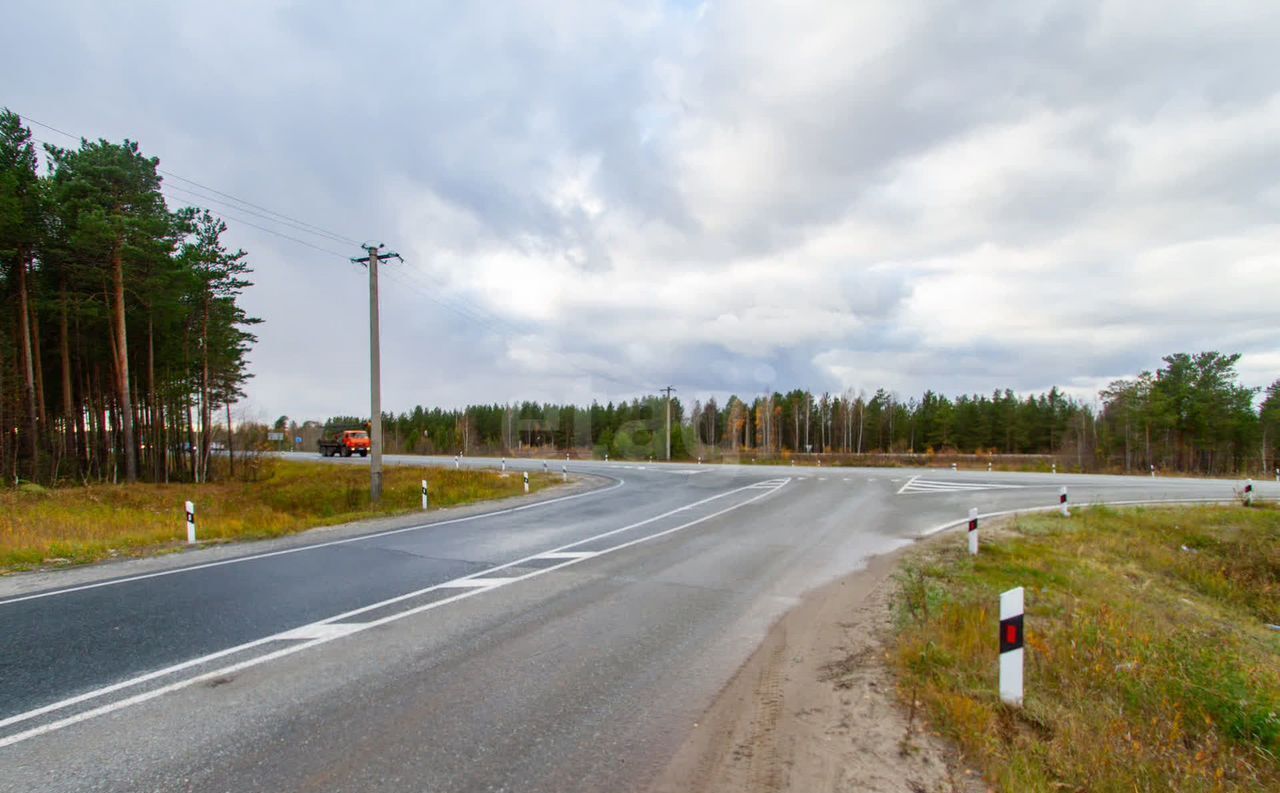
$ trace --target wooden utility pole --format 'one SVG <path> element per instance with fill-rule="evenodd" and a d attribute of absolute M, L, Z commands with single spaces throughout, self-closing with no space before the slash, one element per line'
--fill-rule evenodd
<path fill-rule="evenodd" d="M 363 246 L 368 256 L 352 259 L 353 262 L 367 264 L 369 273 L 370 311 L 370 374 L 371 395 L 370 448 L 371 504 L 379 504 L 382 493 L 382 457 L 383 445 L 381 415 L 380 374 L 380 349 L 378 275 L 378 260 L 394 258 L 404 262 L 397 252 L 379 253 L 384 246 L 380 243 L 370 243 Z"/>
<path fill-rule="evenodd" d="M 666 396 L 666 460 L 671 461 L 671 411 L 670 407 L 671 393 L 676 390 L 672 385 L 658 390 L 665 392 Z"/>

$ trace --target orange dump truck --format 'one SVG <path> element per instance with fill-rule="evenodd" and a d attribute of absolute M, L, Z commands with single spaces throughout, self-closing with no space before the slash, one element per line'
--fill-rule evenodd
<path fill-rule="evenodd" d="M 319 440 L 319 450 L 322 456 L 329 457 L 337 455 L 348 457 L 355 453 L 362 457 L 367 456 L 372 445 L 368 434 L 365 430 L 342 430 L 331 434 L 327 434 Z"/>

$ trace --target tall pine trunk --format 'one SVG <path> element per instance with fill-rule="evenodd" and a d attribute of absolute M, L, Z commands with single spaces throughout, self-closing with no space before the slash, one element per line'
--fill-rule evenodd
<path fill-rule="evenodd" d="M 227 431 L 227 447 L 229 467 L 229 479 L 233 479 L 235 474 L 235 466 L 233 440 L 232 434 L 233 430 L 232 422 L 231 403 L 229 399 L 226 403 Z"/>
<path fill-rule="evenodd" d="M 116 386 L 125 468 L 126 483 L 136 483 L 138 469 L 136 448 L 134 442 L 133 407 L 130 385 L 125 304 L 123 264 L 123 240 L 118 240 L 112 253 L 114 342 L 117 356 Z"/>
<path fill-rule="evenodd" d="M 30 471 L 33 479 L 38 471 L 38 413 L 34 371 L 35 367 L 32 343 L 27 276 L 30 254 L 26 249 L 18 251 L 16 271 L 17 275 L 16 279 L 18 298 L 19 363 L 21 367 L 23 393 L 26 411 L 26 427 L 23 442 L 30 464 Z M 20 474 L 15 465 L 15 476 Z"/>
<path fill-rule="evenodd" d="M 64 426 L 64 456 L 75 459 L 74 468 L 77 478 L 81 473 L 81 462 L 74 417 L 70 354 L 70 341 L 65 280 L 60 286 L 59 341 L 61 362 L 62 411 Z"/>
<path fill-rule="evenodd" d="M 149 315 L 148 320 L 148 383 L 150 414 L 150 430 L 149 447 L 153 481 L 157 483 L 163 481 L 164 446 L 162 442 L 163 416 L 162 407 L 157 395 L 154 342 L 154 319 Z"/>
<path fill-rule="evenodd" d="M 204 300 L 202 317 L 201 338 L 202 373 L 201 380 L 201 434 L 200 454 L 202 474 L 200 481 L 208 481 L 208 471 L 210 458 L 212 413 L 210 375 L 208 348 L 209 300 L 207 295 Z"/>

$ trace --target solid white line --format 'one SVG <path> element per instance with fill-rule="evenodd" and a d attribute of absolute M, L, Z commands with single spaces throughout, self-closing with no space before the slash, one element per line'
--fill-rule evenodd
<path fill-rule="evenodd" d="M 501 570 L 521 565 L 545 555 L 564 552 L 574 547 L 642 526 L 696 506 L 752 488 L 749 486 L 723 492 L 635 523 L 561 546 L 540 554 L 536 554 L 489 568 L 459 579 L 430 586 L 358 608 L 311 624 L 324 624 L 343 621 L 353 616 L 425 594 L 436 589 L 453 585 L 456 581 L 480 578 Z M 182 662 L 127 680 L 0 720 L 0 728 L 100 696 L 239 652 L 277 639 L 279 635 L 273 635 Z M 559 566 L 544 568 L 551 571 Z"/>
<path fill-rule="evenodd" d="M 1109 501 L 1095 501 L 1072 505 L 1078 508 L 1100 506 L 1129 506 L 1175 504 L 1235 504 L 1240 502 L 1233 499 L 1198 498 L 1200 499 L 1168 499 Z M 982 514 L 978 516 L 980 520 L 1030 513 L 1060 510 L 1060 505 L 1055 505 L 1006 510 Z M 929 529 L 918 535 L 921 539 L 949 529 L 968 525 L 968 517 L 960 520 L 948 522 Z"/>
<path fill-rule="evenodd" d="M 619 479 L 616 484 L 609 487 L 485 513 L 422 524 L 285 549 L 150 573 L 92 583 L 0 600 L 0 606 L 53 596 L 199 570 L 306 551 L 464 522 L 508 514 L 607 492 L 625 485 L 625 480 Z"/>
<path fill-rule="evenodd" d="M 332 641 L 341 637 L 332 635 L 321 637 L 183 680 L 15 734 L 0 739 L 0 748 L 14 744 L 150 700 L 206 680 L 222 677 Z M 786 480 L 778 487 L 721 510 L 690 521 L 679 526 L 629 541 L 598 552 L 589 557 L 567 559 L 559 564 L 533 571 L 521 576 L 501 580 L 511 584 L 541 575 L 608 553 L 617 551 L 688 528 L 753 503 L 772 494 L 785 485 Z M 474 595 L 496 589 L 501 585 L 468 588 L 453 596 L 429 603 L 365 623 L 351 624 L 352 630 L 343 630 L 341 636 L 346 636 L 443 606 Z M 158 676 L 167 670 L 160 670 L 144 676 L 6 719 L 0 726 L 17 722 L 78 702 Z M 419 591 L 374 604 L 315 623 L 297 628 L 294 632 L 333 624 L 354 614 L 367 611 L 445 586 L 437 585 Z M 659 516 L 564 546 L 546 553 L 552 553 L 655 521 L 679 510 L 674 510 Z M 749 489 L 744 486 L 694 503 L 702 504 Z M 227 651 L 198 659 L 193 659 L 179 666 L 190 666 L 227 653 Z M 514 566 L 539 556 L 532 556 L 494 568 Z M 279 638 L 282 634 L 256 641 L 258 645 Z M 176 671 L 177 665 L 166 671 Z"/>
<path fill-rule="evenodd" d="M 598 554 L 596 552 L 560 552 L 556 553 L 545 553 L 535 557 L 538 559 L 570 559 L 589 558 Z"/>

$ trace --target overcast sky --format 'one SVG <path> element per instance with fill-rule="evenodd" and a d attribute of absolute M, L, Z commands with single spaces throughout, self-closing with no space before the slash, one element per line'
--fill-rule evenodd
<path fill-rule="evenodd" d="M 327 239 L 165 188 L 171 198 L 206 204 L 228 218 L 231 242 L 248 250 L 257 281 L 243 301 L 261 324 L 246 415 L 262 419 L 368 413 L 367 274 L 342 258 L 361 254 L 351 242 L 379 239 L 406 258 L 385 268 L 382 318 L 384 406 L 633 397 L 671 382 L 685 398 L 790 389 L 985 392 L 1004 387 L 1036 392 L 1056 384 L 1087 397 L 1111 379 L 1158 367 L 1162 354 L 1210 349 L 1241 353 L 1244 382 L 1263 387 L 1280 374 L 1280 2 L 729 2 L 311 3 L 49 2 L 7 5 L 0 104 L 77 136 L 136 139 L 166 170 L 350 240 Z M 235 217 L 308 241 L 323 252 L 250 227 Z M 65 145 L 59 134 L 35 126 L 36 137 Z M 171 177 L 167 186 L 203 192 Z"/>

